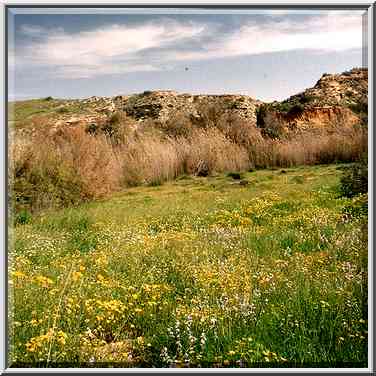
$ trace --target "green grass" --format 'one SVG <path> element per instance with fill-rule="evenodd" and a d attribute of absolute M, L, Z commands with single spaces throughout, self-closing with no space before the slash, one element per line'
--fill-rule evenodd
<path fill-rule="evenodd" d="M 55 99 L 47 100 L 44 98 L 21 101 L 11 102 L 8 103 L 8 118 L 10 125 L 15 127 L 16 129 L 27 128 L 33 128 L 44 127 L 48 125 L 52 125 L 57 118 L 65 118 L 73 115 L 88 114 L 92 113 L 95 105 L 88 103 L 84 104 L 78 101 L 61 99 Z"/>
<path fill-rule="evenodd" d="M 11 358 L 14 364 L 58 366 L 90 364 L 94 366 L 153 367 L 183 366 L 312 367 L 367 367 L 367 242 L 364 229 L 366 218 L 363 212 L 347 210 L 355 200 L 338 197 L 337 188 L 342 173 L 335 165 L 286 169 L 286 174 L 276 170 L 261 170 L 244 174 L 245 185 L 224 175 L 206 178 L 188 177 L 154 187 L 149 186 L 132 188 L 105 201 L 88 203 L 76 208 L 45 212 L 15 227 L 13 233 L 14 246 L 10 252 L 11 302 Z"/>

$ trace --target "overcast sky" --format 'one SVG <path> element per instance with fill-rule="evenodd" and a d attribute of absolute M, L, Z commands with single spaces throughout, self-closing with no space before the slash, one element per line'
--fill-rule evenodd
<path fill-rule="evenodd" d="M 134 10 L 129 15 L 123 10 L 98 10 L 94 11 L 58 10 L 60 14 L 46 14 L 51 12 L 21 9 L 13 11 L 9 18 L 8 46 L 9 68 L 9 99 L 23 99 L 49 96 L 71 98 L 88 97 L 93 95 L 108 96 L 141 92 L 147 90 L 174 90 L 181 92 L 209 94 L 232 93 L 246 94 L 265 101 L 280 100 L 314 85 L 323 73 L 337 73 L 363 65 L 362 59 L 364 11 L 263 11 L 243 12 L 218 11 L 216 15 L 209 11 L 198 13 L 194 11 Z"/>

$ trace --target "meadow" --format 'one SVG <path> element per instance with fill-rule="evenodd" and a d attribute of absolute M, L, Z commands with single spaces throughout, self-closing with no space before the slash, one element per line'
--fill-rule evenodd
<path fill-rule="evenodd" d="M 107 198 L 64 209 L 46 209 L 10 228 L 9 275 L 10 290 L 9 315 L 10 359 L 11 367 L 247 367 L 367 367 L 367 278 L 367 230 L 366 193 L 352 198 L 339 197 L 338 188 L 345 164 L 300 167 L 259 169 L 242 173 L 240 181 L 235 175 L 218 173 L 205 177 L 182 175 L 175 180 L 148 186 L 130 187 Z"/>

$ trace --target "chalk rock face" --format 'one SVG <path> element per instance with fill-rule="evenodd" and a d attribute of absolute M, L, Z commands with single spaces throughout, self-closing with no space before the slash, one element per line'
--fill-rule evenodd
<path fill-rule="evenodd" d="M 313 107 L 304 109 L 300 112 L 296 113 L 289 113 L 273 110 L 268 111 L 264 127 L 267 128 L 276 124 L 286 132 L 294 132 L 312 130 L 322 130 L 337 127 L 344 128 L 353 126 L 359 123 L 359 117 L 346 107 L 338 106 L 328 106 L 324 107 Z"/>
<path fill-rule="evenodd" d="M 321 105 L 342 105 L 355 104 L 368 99 L 368 69 L 355 68 L 349 71 L 339 74 L 324 74 L 319 80 L 313 88 L 307 89 L 304 93 L 307 97 L 312 96 L 315 102 Z"/>
<path fill-rule="evenodd" d="M 278 136 L 278 133 L 295 132 L 310 130 L 314 131 L 320 129 L 329 130 L 333 127 L 339 128 L 340 127 L 347 128 L 359 124 L 366 123 L 368 104 L 368 69 L 356 68 L 341 74 L 324 74 L 312 89 L 310 88 L 301 93 L 295 95 L 282 102 L 276 102 L 261 105 L 257 114 L 257 126 L 264 129 L 264 133 L 274 136 Z"/>
<path fill-rule="evenodd" d="M 207 106 L 216 105 L 223 109 L 223 111 L 230 111 L 238 114 L 242 117 L 247 119 L 255 123 L 256 119 L 255 111 L 257 107 L 261 102 L 244 95 L 200 95 L 182 94 L 172 91 L 152 91 L 128 97 L 122 101 L 122 110 L 129 116 L 137 120 L 156 119 L 162 121 L 166 120 L 176 113 L 184 113 L 194 117 L 198 115 L 202 106 Z"/>

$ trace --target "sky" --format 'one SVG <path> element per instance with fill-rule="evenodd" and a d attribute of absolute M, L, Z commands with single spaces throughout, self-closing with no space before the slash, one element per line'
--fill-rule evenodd
<path fill-rule="evenodd" d="M 210 10 L 94 9 L 15 9 L 9 10 L 8 27 L 8 72 L 9 100 L 20 100 L 52 96 L 58 98 L 84 98 L 92 96 L 105 96 L 124 95 L 151 90 L 172 90 L 183 93 L 204 94 L 245 94 L 264 101 L 282 100 L 315 84 L 323 73 L 340 73 L 355 67 L 364 66 L 365 28 L 365 11 L 254 10 L 250 11 Z"/>

